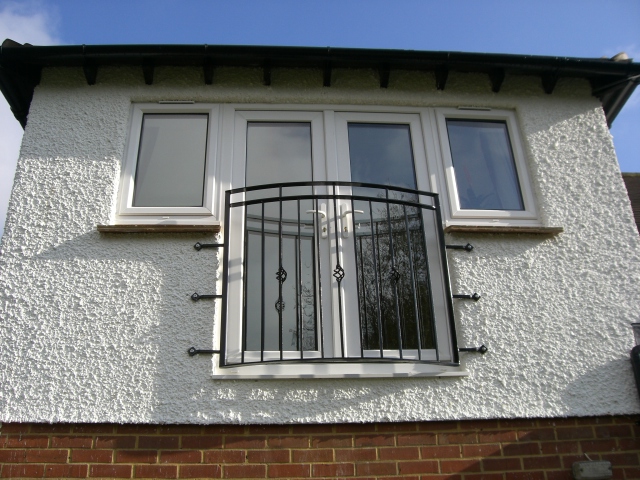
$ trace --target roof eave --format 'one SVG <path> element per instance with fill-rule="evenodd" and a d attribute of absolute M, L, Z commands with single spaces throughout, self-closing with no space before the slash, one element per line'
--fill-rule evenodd
<path fill-rule="evenodd" d="M 434 71 L 436 75 L 436 88 L 444 89 L 449 71 L 477 72 L 489 75 L 493 92 L 499 92 L 505 73 L 541 76 L 544 92 L 551 93 L 560 77 L 585 78 L 591 82 L 593 94 L 600 99 L 610 125 L 635 89 L 640 71 L 640 65 L 627 61 L 617 62 L 607 59 L 593 59 L 503 54 L 395 50 L 297 47 L 191 45 L 166 45 L 25 46 L 6 40 L 0 48 L 0 88 L 18 121 L 25 126 L 33 92 L 39 81 L 42 67 L 73 66 L 82 67 L 89 84 L 95 83 L 98 67 L 110 65 L 140 65 L 143 69 L 146 83 L 153 84 L 153 68 L 163 65 L 182 65 L 199 66 L 205 69 L 205 82 L 210 83 L 215 66 L 250 66 L 264 68 L 266 85 L 270 80 L 270 69 L 281 67 L 302 67 L 324 69 L 324 86 L 330 86 L 331 68 L 372 68 L 380 71 L 380 86 L 385 89 L 390 70 Z"/>

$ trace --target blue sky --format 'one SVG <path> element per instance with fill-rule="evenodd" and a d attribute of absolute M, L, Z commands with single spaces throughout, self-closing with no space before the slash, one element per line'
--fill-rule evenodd
<path fill-rule="evenodd" d="M 36 44 L 132 44 L 140 43 L 199 44 L 291 45 L 484 52 L 583 57 L 610 57 L 623 50 L 640 62 L 640 0 L 397 0 L 393 2 L 378 0 L 192 0 L 110 0 L 106 1 L 66 0 L 0 0 L 0 41 L 8 37 L 20 42 Z M 613 124 L 612 132 L 622 171 L 640 172 L 640 87 Z M 21 129 L 9 112 L 4 100 L 0 99 L 0 233 L 4 227 L 5 213 L 19 146 Z"/>

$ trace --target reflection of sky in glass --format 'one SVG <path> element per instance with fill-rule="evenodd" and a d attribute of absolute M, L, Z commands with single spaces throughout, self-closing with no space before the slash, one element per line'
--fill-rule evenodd
<path fill-rule="evenodd" d="M 416 188 L 416 184 L 409 125 L 379 124 L 349 123 L 348 127 L 350 160 L 351 166 L 351 180 L 357 182 L 374 183 L 412 188 Z"/>
<path fill-rule="evenodd" d="M 311 128 L 309 123 L 249 122 L 247 129 L 247 152 L 246 185 L 250 186 L 273 183 L 279 183 L 297 181 L 312 181 L 311 154 Z"/>
<path fill-rule="evenodd" d="M 263 339 L 265 350 L 278 351 L 281 334 L 283 350 L 317 350 L 316 337 L 313 226 L 314 216 L 305 212 L 315 207 L 308 200 L 265 203 L 264 214 L 264 233 L 263 237 L 262 204 L 247 206 L 246 284 L 245 307 L 246 349 L 250 351 L 260 350 Z M 249 122 L 247 128 L 247 149 L 246 186 L 312 180 L 311 133 L 310 123 Z M 247 193 L 247 199 L 278 196 L 278 188 Z M 282 267 L 287 273 L 282 286 L 282 304 L 278 304 L 280 287 L 276 274 L 280 267 L 280 253 L 282 252 Z M 291 195 L 309 193 L 309 189 L 302 188 L 287 188 L 283 195 Z M 282 246 L 279 245 L 280 218 L 282 221 Z M 282 309 L 282 332 L 279 328 L 280 317 L 277 305 Z M 262 252 L 264 238 L 264 257 Z"/>
<path fill-rule="evenodd" d="M 462 209 L 507 210 L 523 210 L 524 208 L 513 157 L 506 124 L 502 122 L 463 120 L 447 120 L 447 127 L 460 205 Z"/>
<path fill-rule="evenodd" d="M 135 180 L 133 206 L 140 207 L 179 207 L 202 206 L 203 200 L 207 126 L 208 118 L 207 114 L 144 114 Z"/>
<path fill-rule="evenodd" d="M 290 235 L 283 235 L 283 269 L 287 272 L 286 279 L 282 285 L 282 350 L 300 350 L 301 343 L 304 350 L 316 350 L 315 319 L 315 290 L 313 278 L 313 245 L 311 236 L 301 237 Z M 260 231 L 250 231 L 248 235 L 247 257 L 246 342 L 246 349 L 250 351 L 259 351 L 264 337 L 265 351 L 278 351 L 280 338 L 278 302 L 279 294 L 279 283 L 276 276 L 279 266 L 279 256 L 278 235 L 265 233 L 264 282 L 264 332 L 262 328 L 262 284 L 263 278 L 261 249 L 262 245 L 262 236 Z"/>

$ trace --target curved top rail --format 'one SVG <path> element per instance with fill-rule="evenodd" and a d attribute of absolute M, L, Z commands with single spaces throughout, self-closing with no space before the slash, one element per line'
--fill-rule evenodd
<path fill-rule="evenodd" d="M 331 181 L 302 181 L 298 182 L 276 183 L 237 188 L 226 191 L 231 195 L 239 193 L 244 193 L 252 191 L 280 188 L 287 188 L 303 186 L 330 186 L 337 187 L 341 186 L 370 188 L 395 191 L 417 195 L 429 196 L 434 198 L 438 198 L 439 194 L 425 191 L 396 186 L 361 182 Z"/>

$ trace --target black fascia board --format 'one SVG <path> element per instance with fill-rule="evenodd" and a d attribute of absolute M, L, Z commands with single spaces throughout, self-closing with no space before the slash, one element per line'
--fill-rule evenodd
<path fill-rule="evenodd" d="M 39 81 L 41 69 L 49 67 L 82 67 L 89 64 L 93 67 L 116 65 L 143 65 L 152 62 L 154 66 L 201 66 L 211 62 L 218 67 L 230 66 L 263 67 L 266 63 L 272 68 L 312 68 L 321 70 L 329 63 L 331 68 L 378 69 L 383 65 L 391 70 L 433 71 L 444 68 L 452 71 L 490 74 L 499 68 L 509 74 L 522 75 L 545 75 L 551 73 L 559 77 L 585 78 L 591 83 L 594 94 L 602 101 L 609 124 L 611 123 L 637 85 L 640 72 L 640 64 L 627 61 L 616 62 L 608 59 L 559 57 L 509 54 L 345 48 L 217 45 L 102 45 L 40 46 L 20 45 L 7 41 L 0 48 L 0 88 L 20 123 L 24 126 L 35 87 Z"/>
<path fill-rule="evenodd" d="M 76 46 L 0 46 L 0 62 L 16 62 L 41 67 L 68 66 L 80 66 L 88 57 L 101 65 L 140 64 L 144 58 L 151 58 L 159 65 L 199 65 L 207 57 L 217 60 L 219 65 L 258 66 L 267 58 L 279 67 L 307 67 L 320 68 L 327 60 L 340 67 L 353 68 L 374 68 L 383 62 L 388 62 L 391 68 L 414 70 L 428 70 L 445 63 L 451 70 L 486 71 L 492 68 L 505 68 L 511 72 L 534 73 L 549 70 L 559 70 L 566 76 L 576 76 L 583 77 L 587 75 L 624 76 L 634 69 L 640 74 L 640 65 L 628 62 L 615 62 L 608 59 L 599 59 L 483 53 L 341 48 L 196 45 L 80 45 Z"/>

